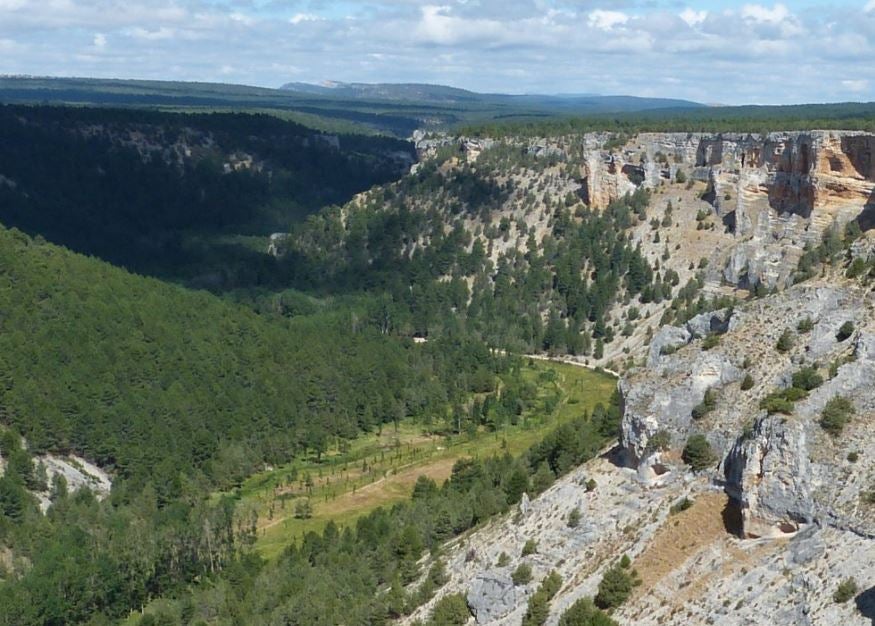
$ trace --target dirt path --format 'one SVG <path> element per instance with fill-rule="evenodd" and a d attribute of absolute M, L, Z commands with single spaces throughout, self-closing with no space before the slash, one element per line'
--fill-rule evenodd
<path fill-rule="evenodd" d="M 584 368 L 593 371 L 599 369 L 604 372 L 618 378 L 621 376 L 618 372 L 602 367 L 601 368 L 584 364 L 570 357 L 551 357 L 546 355 L 526 354 L 525 357 L 536 360 L 552 362 L 566 364 Z"/>

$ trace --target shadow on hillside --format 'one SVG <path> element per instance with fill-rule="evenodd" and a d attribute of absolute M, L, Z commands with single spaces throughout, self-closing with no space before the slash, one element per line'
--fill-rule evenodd
<path fill-rule="evenodd" d="M 870 620 L 872 625 L 875 626 L 875 587 L 872 587 L 856 596 L 855 601 L 856 607 L 862 615 Z"/>
<path fill-rule="evenodd" d="M 722 512 L 722 518 L 724 527 L 727 533 L 731 534 L 737 537 L 743 537 L 743 520 L 740 503 L 735 499 L 730 497 L 727 501 L 727 503 Z"/>
<path fill-rule="evenodd" d="M 863 210 L 857 218 L 856 220 L 859 225 L 861 230 L 865 232 L 875 227 L 875 191 L 874 189 Z"/>

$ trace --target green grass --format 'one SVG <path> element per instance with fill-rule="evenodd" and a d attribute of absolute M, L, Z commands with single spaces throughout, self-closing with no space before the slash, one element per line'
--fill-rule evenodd
<path fill-rule="evenodd" d="M 342 527 L 381 506 L 390 506 L 409 497 L 414 483 L 420 475 L 427 475 L 440 483 L 448 477 L 456 459 L 472 456 L 486 457 L 499 453 L 521 454 L 555 427 L 592 410 L 600 402 L 606 404 L 615 388 L 614 377 L 568 364 L 533 361 L 524 366 L 523 377 L 537 385 L 538 393 L 533 407 L 521 416 L 518 424 L 493 432 L 481 431 L 472 436 L 465 434 L 448 437 L 431 434 L 421 425 L 403 421 L 397 430 L 390 426 L 347 443 L 336 442 L 322 459 L 302 458 L 282 467 L 272 468 L 248 478 L 234 494 L 239 498 L 238 513 L 245 520 L 257 514 L 258 536 L 256 548 L 265 558 L 275 558 L 288 545 L 310 531 L 320 532 L 330 520 Z M 313 517 L 305 520 L 294 518 L 295 502 L 307 496 L 313 505 Z"/>

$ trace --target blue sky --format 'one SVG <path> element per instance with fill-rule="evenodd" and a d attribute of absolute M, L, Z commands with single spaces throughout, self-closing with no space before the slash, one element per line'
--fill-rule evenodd
<path fill-rule="evenodd" d="M 275 86 L 291 81 L 434 82 L 481 91 L 516 93 L 558 93 L 589 92 L 686 98 L 709 103 L 782 103 L 875 100 L 875 0 L 754 2 L 647 0 L 343 0 L 0 0 L 0 73 L 216 81 Z"/>

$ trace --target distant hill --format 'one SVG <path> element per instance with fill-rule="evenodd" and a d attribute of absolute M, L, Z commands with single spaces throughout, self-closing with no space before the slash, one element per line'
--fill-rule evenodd
<path fill-rule="evenodd" d="M 512 120 L 548 120 L 571 116 L 701 108 L 699 104 L 682 100 L 640 98 L 629 96 L 571 95 L 525 95 L 483 94 L 446 86 L 422 84 L 309 83 L 290 83 L 278 89 L 216 83 L 107 79 L 0 76 L 0 103 L 143 107 L 180 111 L 229 111 L 262 112 L 331 132 L 385 133 L 408 138 L 415 129 L 449 129 L 465 124 Z"/>
<path fill-rule="evenodd" d="M 441 85 L 410 83 L 348 83 L 328 81 L 320 84 L 295 82 L 283 85 L 281 89 L 295 93 L 342 98 L 393 101 L 493 105 L 498 104 L 534 108 L 542 111 L 583 113 L 639 111 L 668 108 L 698 108 L 705 105 L 687 100 L 656 98 L 642 98 L 631 96 L 605 96 L 596 94 L 522 95 L 478 93 L 462 89 Z"/>
<path fill-rule="evenodd" d="M 281 89 L 286 91 L 324 96 L 363 99 L 407 101 L 459 102 L 475 102 L 482 99 L 481 95 L 467 90 L 446 86 L 438 85 L 411 83 L 377 83 L 373 84 L 365 83 L 346 83 L 330 81 L 318 84 L 296 82 L 284 84 Z"/>

